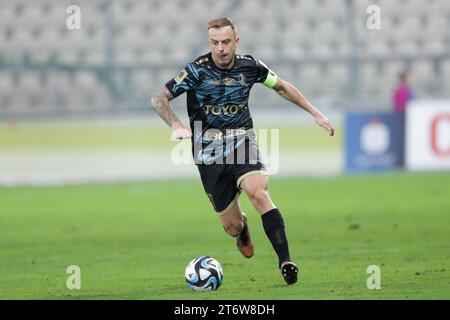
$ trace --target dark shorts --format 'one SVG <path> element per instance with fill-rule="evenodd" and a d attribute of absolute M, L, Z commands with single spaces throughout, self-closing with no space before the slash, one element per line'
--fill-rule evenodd
<path fill-rule="evenodd" d="M 262 160 L 258 145 L 254 137 L 254 133 L 250 133 L 245 142 L 240 144 L 220 163 L 204 164 L 197 164 L 205 191 L 211 201 L 215 211 L 219 214 L 225 213 L 237 200 L 241 192 L 240 183 L 246 177 L 253 175 L 267 175 L 265 166 Z"/>
<path fill-rule="evenodd" d="M 254 129 L 246 132 L 245 142 L 242 137 L 235 141 L 233 136 L 230 139 L 236 142 L 229 153 L 225 158 L 221 157 L 222 161 L 216 161 L 209 164 L 201 163 L 197 165 L 205 191 L 211 202 L 215 210 L 219 214 L 223 214 L 236 202 L 241 191 L 240 184 L 245 177 L 252 175 L 267 175 L 265 166 L 262 159 L 256 139 Z M 223 141 L 218 141 L 216 146 L 222 146 Z"/>
<path fill-rule="evenodd" d="M 219 214 L 225 213 L 236 201 L 241 191 L 240 184 L 245 177 L 252 175 L 267 175 L 264 165 L 259 161 L 255 164 L 223 164 L 197 165 L 205 191 L 209 198 L 216 212 Z"/>

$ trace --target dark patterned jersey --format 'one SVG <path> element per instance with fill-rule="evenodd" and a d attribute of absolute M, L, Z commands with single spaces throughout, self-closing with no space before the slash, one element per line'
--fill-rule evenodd
<path fill-rule="evenodd" d="M 253 128 L 252 118 L 248 106 L 249 94 L 252 87 L 255 83 L 263 83 L 270 88 L 276 84 L 276 76 L 265 64 L 249 55 L 235 55 L 235 63 L 231 69 L 221 69 L 214 64 L 210 52 L 187 64 L 185 68 L 173 79 L 166 83 L 166 87 L 174 97 L 187 93 L 187 106 L 191 129 L 193 133 L 192 142 L 201 144 L 203 148 L 216 149 L 217 145 L 224 142 L 224 137 L 237 136 Z M 207 156 L 194 152 L 194 159 L 203 163 L 207 163 L 222 156 L 226 156 L 233 150 L 224 146 L 222 155 L 219 151 Z M 234 148 L 239 144 L 238 140 Z"/>

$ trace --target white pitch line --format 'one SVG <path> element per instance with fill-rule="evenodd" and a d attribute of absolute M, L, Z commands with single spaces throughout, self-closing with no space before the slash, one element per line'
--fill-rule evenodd
<path fill-rule="evenodd" d="M 13 150 L 9 151 L 1 150 L 0 155 L 0 185 L 5 186 L 28 185 L 56 185 L 122 181 L 131 180 L 140 180 L 186 178 L 198 177 L 198 171 L 193 163 L 176 165 L 170 159 L 171 151 L 127 150 L 107 150 L 35 151 L 25 150 L 21 151 Z M 291 176 L 296 175 L 317 176 L 336 175 L 341 173 L 342 163 L 340 150 L 316 150 L 314 151 L 280 151 L 279 169 L 275 176 Z"/>

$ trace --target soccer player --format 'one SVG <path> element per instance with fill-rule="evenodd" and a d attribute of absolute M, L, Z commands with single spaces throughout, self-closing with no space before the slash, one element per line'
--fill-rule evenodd
<path fill-rule="evenodd" d="M 281 96 L 311 114 L 317 124 L 325 129 L 330 136 L 334 136 L 334 128 L 328 119 L 304 97 L 298 89 L 278 76 L 261 61 L 249 55 L 235 54 L 240 40 L 236 33 L 236 27 L 228 17 L 211 20 L 208 24 L 208 40 L 210 52 L 187 64 L 183 70 L 151 98 L 151 103 L 159 115 L 172 128 L 172 136 L 178 139 L 191 138 L 193 155 L 205 190 L 227 233 L 236 239 L 237 247 L 246 258 L 251 258 L 254 254 L 254 246 L 245 214 L 241 210 L 238 198 L 242 190 L 246 193 L 253 206 L 261 215 L 264 230 L 278 257 L 278 266 L 287 284 L 297 283 L 298 268 L 290 257 L 284 221 L 280 211 L 272 201 L 268 191 L 268 178 L 256 144 L 252 120 L 248 107 L 249 91 L 255 83 L 261 83 L 267 87 L 274 90 Z M 187 106 L 190 123 L 190 129 L 184 126 L 172 110 L 170 100 L 187 92 Z"/>

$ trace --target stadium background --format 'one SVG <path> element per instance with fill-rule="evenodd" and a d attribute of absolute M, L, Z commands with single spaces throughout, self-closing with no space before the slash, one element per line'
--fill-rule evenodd
<path fill-rule="evenodd" d="M 201 0 L 139 0 L 65 1 L 43 0 L 1 0 L 0 6 L 0 176 L 3 224 L 7 230 L 0 239 L 4 249 L 27 233 L 26 242 L 32 243 L 48 231 L 46 225 L 56 219 L 59 230 L 52 239 L 56 241 L 67 232 L 81 238 L 79 228 L 71 224 L 70 216 L 76 220 L 78 208 L 82 220 L 92 214 L 84 200 L 100 207 L 99 216 L 109 217 L 106 211 L 114 212 L 114 200 L 109 205 L 96 203 L 95 198 L 107 201 L 108 195 L 120 197 L 121 185 L 130 196 L 146 196 L 150 207 L 157 196 L 168 201 L 175 189 L 193 188 L 201 210 L 193 221 L 182 215 L 167 221 L 199 222 L 204 216 L 206 226 L 219 224 L 209 213 L 208 203 L 202 192 L 194 165 L 173 165 L 169 156 L 175 142 L 170 141 L 170 132 L 149 105 L 149 97 L 189 61 L 207 51 L 206 24 L 213 17 L 229 16 L 236 23 L 241 42 L 237 52 L 251 54 L 262 60 L 282 77 L 292 82 L 336 124 L 338 134 L 331 139 L 313 124 L 309 116 L 262 86 L 254 86 L 250 106 L 257 128 L 280 130 L 280 172 L 274 178 L 278 188 L 299 181 L 302 190 L 311 184 L 319 195 L 310 199 L 319 201 L 329 195 L 328 184 L 336 186 L 351 184 L 343 176 L 343 120 L 347 111 L 391 111 L 391 96 L 401 70 L 410 69 L 410 82 L 417 98 L 450 98 L 450 2 L 443 0 L 316 0 L 237 0 L 223 1 Z M 434 244 L 440 247 L 443 261 L 436 258 L 435 265 L 448 284 L 449 251 L 440 245 L 449 238 L 438 225 L 448 223 L 448 172 L 422 176 L 409 175 L 401 171 L 392 176 L 366 176 L 355 179 L 349 193 L 372 184 L 386 190 L 386 185 L 397 186 L 395 178 L 408 195 L 398 194 L 398 199 L 406 201 L 411 194 L 418 196 L 426 191 L 408 189 L 412 180 L 429 187 L 431 201 L 425 209 L 418 203 L 416 214 L 420 222 L 422 209 L 438 215 L 433 226 L 423 225 L 426 233 L 438 230 Z M 1 297 L 46 297 L 47 287 L 37 280 L 35 289 L 27 289 L 11 268 L 29 258 L 29 251 L 14 246 L 4 251 L 8 263 L 2 267 L 17 290 L 3 291 Z M 81 30 L 71 30 L 66 26 L 68 5 L 78 5 L 81 10 Z M 367 29 L 367 7 L 375 4 L 381 8 L 381 30 Z M 94 228 L 102 224 L 99 217 L 95 222 L 86 220 L 87 236 L 100 237 L 102 232 Z M 173 101 L 175 112 L 186 122 L 185 99 L 181 97 Z M 64 287 L 55 291 L 48 289 L 51 298 L 65 296 Z M 51 256 L 51 248 L 48 252 L 38 243 L 35 248 L 40 255 Z M 167 297 L 160 293 L 148 296 L 135 293 L 123 297 Z M 41 219 L 30 218 L 40 202 Z M 190 260 L 197 252 L 187 252 L 180 264 Z M 447 290 L 443 289 L 431 297 L 449 297 Z M 373 198 L 367 197 L 364 207 L 374 207 Z M 360 223 L 352 223 L 347 213 L 351 230 L 359 229 Z M 178 211 L 197 211 L 179 204 Z M 327 176 L 326 180 L 311 180 L 310 176 Z M 50 268 L 41 270 L 41 275 L 53 274 Z M 98 292 L 92 295 L 85 292 L 85 297 L 103 297 Z M 139 223 L 131 218 L 130 230 Z M 82 184 L 67 190 L 66 184 Z M 60 203 L 54 196 L 69 199 Z M 184 290 L 175 292 L 186 299 Z M 323 209 L 325 220 L 330 206 Z M 64 273 L 57 279 L 64 284 Z M 53 185 L 48 189 L 32 187 Z M 54 215 L 66 215 L 68 221 Z M 104 182 L 89 187 L 87 183 Z M 370 214 L 360 219 L 372 220 Z M 419 227 L 411 224 L 409 232 Z M 53 201 L 57 202 L 55 209 L 49 204 Z M 31 222 L 27 226 L 19 217 Z M 229 239 L 213 235 L 224 242 Z M 165 211 L 164 204 L 155 206 Z M 315 293 L 308 297 L 324 297 Z M 141 215 L 149 214 L 143 207 Z M 112 234 L 116 225 L 110 225 Z"/>

